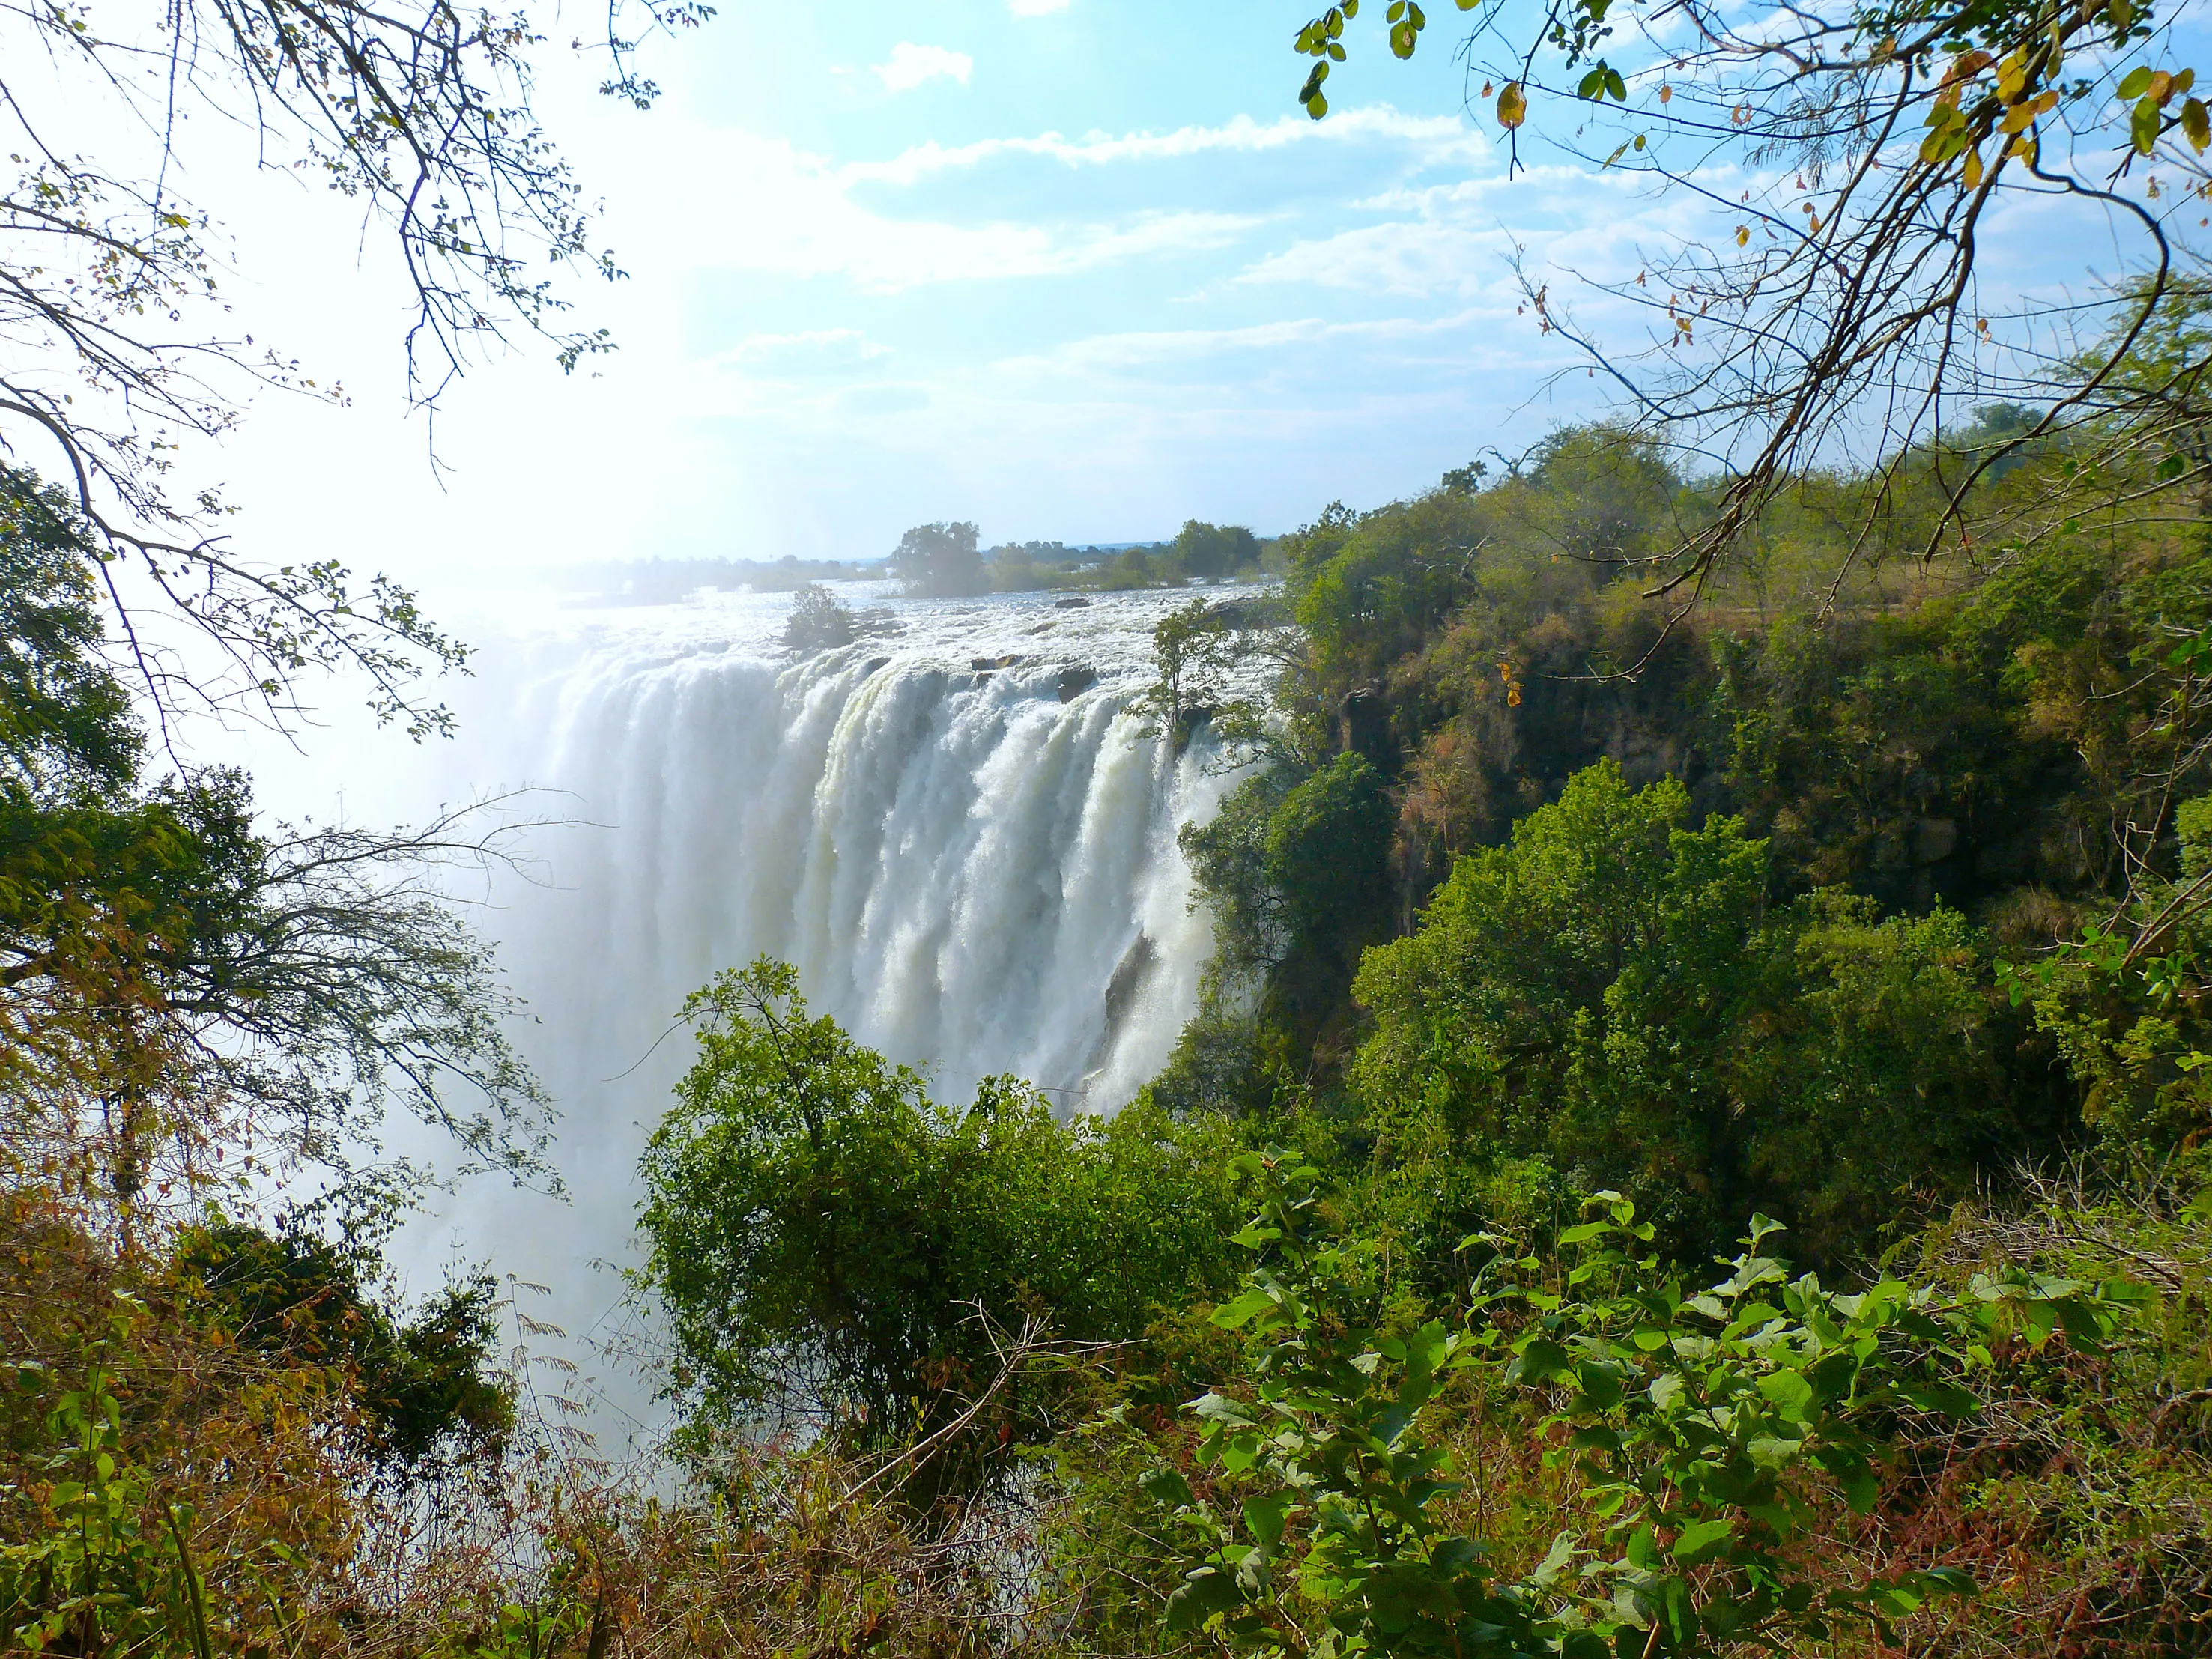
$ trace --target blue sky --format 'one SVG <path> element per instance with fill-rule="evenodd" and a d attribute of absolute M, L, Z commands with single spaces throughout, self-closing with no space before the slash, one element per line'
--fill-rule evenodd
<path fill-rule="evenodd" d="M 1164 533 L 1190 514 L 1288 528 L 1338 495 L 1365 503 L 1418 488 L 1516 427 L 1540 431 L 1542 412 L 1507 418 L 1547 350 L 1508 302 L 1498 205 L 1464 193 L 1501 170 L 1493 145 L 1462 112 L 1463 80 L 1445 27 L 1410 67 L 1388 58 L 1373 28 L 1364 58 L 1336 76 L 1337 112 L 1317 125 L 1291 103 L 1304 65 L 1286 47 L 1293 21 L 1279 5 L 1186 6 L 960 0 L 918 7 L 788 8 L 725 17 L 684 45 L 667 106 L 637 128 L 659 155 L 681 154 L 690 176 L 626 185 L 616 223 L 696 205 L 703 223 L 684 247 L 678 347 L 689 370 L 692 433 L 748 507 L 731 525 L 732 548 L 764 535 L 774 551 L 866 552 L 921 518 L 975 517 L 991 538 L 1125 539 Z"/>
<path fill-rule="evenodd" d="M 1463 107 L 1455 16 L 1446 8 L 1413 64 L 1397 64 L 1363 19 L 1364 53 L 1331 82 L 1335 110 L 1318 125 L 1291 104 L 1304 64 L 1287 47 L 1297 19 L 1278 5 L 1196 7 L 1078 0 L 935 0 L 928 5 L 750 8 L 647 51 L 666 95 L 649 115 L 615 108 L 554 77 L 546 99 L 630 277 L 613 289 L 575 285 L 586 317 L 614 327 L 623 350 L 566 382 L 526 351 L 487 367 L 454 399 L 438 434 L 453 471 L 434 488 L 398 410 L 390 289 L 372 251 L 346 304 L 295 304 L 326 242 L 301 232 L 322 205 L 281 194 L 262 210 L 263 296 L 283 313 L 285 344 L 346 374 L 355 404 L 343 417 L 264 404 L 230 461 L 270 527 L 316 510 L 315 458 L 345 442 L 386 455 L 388 495 L 425 538 L 360 536 L 392 562 L 503 568 L 552 556 L 876 556 L 920 520 L 975 518 L 988 539 L 1126 540 L 1169 533 L 1187 515 L 1287 529 L 1337 497 L 1364 506 L 1421 488 L 1489 444 L 1519 449 L 1583 403 L 1545 400 L 1539 382 L 1565 359 L 1521 316 L 1502 256 L 1516 235 L 1541 240 L 1549 257 L 1608 271 L 1635 257 L 1621 194 L 1571 173 L 1502 182 L 1503 157 Z"/>
<path fill-rule="evenodd" d="M 1269 3 L 1194 7 L 1148 0 L 938 0 L 856 3 L 736 9 L 646 52 L 666 96 L 644 116 L 592 96 L 583 68 L 555 66 L 542 101 L 605 215 L 625 283 L 570 285 L 584 319 L 613 327 L 622 350 L 567 380 L 528 349 L 483 367 L 453 399 L 437 434 L 447 471 L 434 475 L 398 398 L 397 290 L 375 248 L 334 283 L 356 229 L 314 192 L 270 182 L 238 221 L 246 302 L 270 313 L 284 345 L 347 380 L 353 403 L 341 412 L 264 400 L 224 463 L 249 511 L 240 533 L 274 548 L 301 536 L 427 583 L 602 556 L 879 556 L 915 521 L 974 518 L 988 539 L 1129 540 L 1167 534 L 1187 515 L 1284 530 L 1337 498 L 1364 507 L 1417 490 L 1490 445 L 1517 453 L 1557 422 L 1599 410 L 1599 386 L 1525 315 L 1505 256 L 1517 244 L 1556 297 L 1636 273 L 1645 252 L 1697 228 L 1694 208 L 1525 143 L 1533 168 L 1509 181 L 1492 120 L 1467 113 L 1461 15 L 1441 4 L 1413 64 L 1390 59 L 1375 15 L 1353 25 L 1359 52 L 1329 82 L 1333 112 L 1316 125 L 1291 102 L 1304 69 L 1288 40 L 1304 12 Z M 2060 241 L 2023 222 L 1999 258 L 2066 281 L 2114 263 L 2109 246 Z M 337 457 L 377 476 L 371 511 L 331 515 Z"/>

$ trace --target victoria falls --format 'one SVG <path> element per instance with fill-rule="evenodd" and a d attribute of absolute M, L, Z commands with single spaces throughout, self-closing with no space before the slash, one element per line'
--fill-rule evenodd
<path fill-rule="evenodd" d="M 1330 3 L 1316 10 L 1042 0 L 769 9 L 621 0 L 589 16 L 353 0 L 0 6 L 0 1655 L 145 1659 L 2191 1659 L 2212 1650 L 2212 149 L 2200 0 Z"/>

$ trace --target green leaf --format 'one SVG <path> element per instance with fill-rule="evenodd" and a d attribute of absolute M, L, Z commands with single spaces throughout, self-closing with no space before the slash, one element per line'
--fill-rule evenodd
<path fill-rule="evenodd" d="M 2130 131 L 2133 144 L 2139 153 L 2149 155 L 2155 146 L 2160 124 L 2160 108 L 2154 100 L 2146 97 L 2136 105 L 2130 118 Z"/>
<path fill-rule="evenodd" d="M 1584 1397 L 1591 1406 L 1599 1410 L 1609 1410 L 1621 1404 L 1623 1391 L 1621 1379 L 1613 1368 L 1599 1362 L 1586 1360 L 1576 1367 L 1576 1376 Z"/>
<path fill-rule="evenodd" d="M 1234 1580 L 1210 1565 L 1194 1569 L 1168 1598 L 1164 1622 L 1169 1631 L 1178 1632 L 1198 1629 L 1211 1615 L 1232 1610 L 1243 1601 Z"/>
<path fill-rule="evenodd" d="M 1271 1557 L 1277 1553 L 1285 1528 L 1286 1513 L 1293 1503 L 1293 1494 L 1285 1492 L 1250 1498 L 1243 1504 L 1243 1514 L 1247 1525 L 1264 1553 Z"/>
<path fill-rule="evenodd" d="M 1572 1369 L 1570 1356 L 1558 1344 L 1541 1335 L 1524 1339 L 1516 1348 L 1516 1358 L 1509 1369 L 1508 1382 L 1535 1386 Z"/>
<path fill-rule="evenodd" d="M 1747 1449 L 1754 1465 L 1761 1469 L 1777 1471 L 1785 1468 L 1796 1462 L 1803 1450 L 1804 1442 L 1801 1439 L 1790 1439 L 1770 1436 L 1758 1436 L 1750 1439 Z"/>
<path fill-rule="evenodd" d="M 1693 1523 L 1684 1528 L 1674 1546 L 1672 1553 L 1677 1559 L 1692 1565 L 1706 1558 L 1734 1533 L 1737 1523 L 1733 1519 L 1724 1517 Z"/>
<path fill-rule="evenodd" d="M 1576 1537 L 1573 1533 L 1563 1530 L 1558 1534 L 1545 1557 L 1528 1576 L 1527 1583 L 1539 1589 L 1547 1589 L 1572 1562 L 1576 1553 Z"/>
<path fill-rule="evenodd" d="M 1255 1289 L 1247 1291 L 1216 1310 L 1211 1322 L 1218 1327 L 1229 1330 L 1238 1329 L 1261 1313 L 1276 1305 L 1276 1297 L 1265 1289 Z"/>
<path fill-rule="evenodd" d="M 2153 78 L 2153 70 L 2147 65 L 2142 65 L 2130 71 L 2119 83 L 2116 94 L 2121 100 L 2133 100 L 2141 98 L 2149 87 Z"/>
<path fill-rule="evenodd" d="M 1759 1393 L 1790 1419 L 1802 1420 L 1814 1397 L 1814 1390 L 1809 1382 L 1801 1374 L 1792 1371 L 1779 1371 L 1759 1376 L 1756 1385 Z"/>
<path fill-rule="evenodd" d="M 1162 1465 L 1146 1473 L 1138 1481 L 1139 1490 L 1164 1508 L 1175 1509 L 1190 1506 L 1194 1503 L 1194 1494 L 1186 1479 L 1174 1468 Z"/>
<path fill-rule="evenodd" d="M 1658 1565 L 1658 1558 L 1654 1529 L 1651 1522 L 1647 1519 L 1634 1530 L 1626 1543 L 1626 1556 L 1632 1565 L 1648 1571 Z"/>
<path fill-rule="evenodd" d="M 1230 1426 L 1249 1425 L 1253 1420 L 1243 1404 L 1216 1391 L 1210 1392 L 1190 1403 L 1190 1407 L 1201 1419 Z"/>

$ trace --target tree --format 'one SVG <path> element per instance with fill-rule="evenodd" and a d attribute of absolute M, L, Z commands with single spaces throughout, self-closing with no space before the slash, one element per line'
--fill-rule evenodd
<path fill-rule="evenodd" d="M 403 1483 L 434 1477 L 441 1462 L 495 1454 L 513 1424 L 512 1389 L 492 1372 L 497 1352 L 496 1283 L 483 1273 L 448 1285 L 407 1319 L 375 1295 L 373 1280 L 381 1267 L 374 1251 L 359 1243 L 331 1243 L 295 1222 L 270 1231 L 217 1215 L 185 1229 L 175 1247 L 168 1272 L 192 1297 L 193 1316 L 246 1352 L 339 1372 L 362 1415 L 363 1452 Z"/>
<path fill-rule="evenodd" d="M 1128 705 L 1142 719 L 1146 735 L 1170 734 L 1178 750 L 1186 746 L 1200 724 L 1222 714 L 1231 700 L 1231 679 L 1244 649 L 1237 615 L 1198 599 L 1174 609 L 1156 623 L 1152 635 L 1155 677 Z"/>
<path fill-rule="evenodd" d="M 854 612 L 820 583 L 808 583 L 799 588 L 782 636 L 785 647 L 806 654 L 842 647 L 858 637 L 857 619 Z"/>
<path fill-rule="evenodd" d="M 1056 1338 L 1097 1341 L 1135 1339 L 1154 1314 L 1209 1285 L 1225 1260 L 1216 1242 L 1228 1202 L 1216 1174 L 1222 1138 L 1205 1126 L 1171 1127 L 1162 1115 L 1138 1110 L 1062 1125 L 1036 1091 L 1008 1078 L 988 1079 L 964 1109 L 936 1105 L 919 1076 L 855 1042 L 828 1017 L 810 1017 L 791 968 L 763 959 L 720 976 L 686 1003 L 701 1050 L 644 1156 L 641 1225 L 650 1254 L 633 1282 L 666 1310 L 677 1355 L 670 1390 L 689 1410 L 691 1449 L 709 1450 L 719 1433 L 758 1422 L 809 1423 L 866 1446 L 894 1445 L 945 1420 L 998 1380 L 996 1347 L 1034 1317 Z M 998 1407 L 1020 1415 L 1021 1401 L 1001 1397 Z"/>
<path fill-rule="evenodd" d="M 1724 1243 L 1732 1217 L 1754 1206 L 1790 1218 L 1816 1258 L 1832 1262 L 1874 1243 L 1905 1191 L 1949 1194 L 2051 1139 L 2000 1085 L 1991 1051 L 1995 1012 L 1978 943 L 1954 912 L 1879 921 L 1870 902 L 1829 891 L 1778 915 L 1767 912 L 1766 848 L 1730 817 L 1687 830 L 1688 793 L 1671 778 L 1634 791 L 1610 761 L 1573 777 L 1559 801 L 1522 819 L 1510 844 L 1462 857 L 1412 936 L 1367 952 L 1352 991 L 1375 1022 L 1353 1066 L 1354 1090 L 1379 1127 L 1436 1121 L 1449 1127 L 1464 1158 L 1540 1155 L 1578 1184 L 1631 1189 L 1681 1255 Z"/>
<path fill-rule="evenodd" d="M 104 660 L 89 532 L 58 492 L 22 492 L 0 522 L 0 1121 L 13 1173 L 110 1207 L 128 1242 L 137 1211 L 168 1195 L 180 1203 L 217 1178 L 313 1164 L 343 1176 L 374 1140 L 387 1104 L 447 1127 L 477 1164 L 542 1175 L 547 1104 L 504 1031 L 512 999 L 436 885 L 438 866 L 498 855 L 459 812 L 400 834 L 256 825 L 248 781 L 234 769 L 206 768 L 148 779 L 148 735 L 117 667 Z M 246 1165 L 221 1169 L 222 1148 L 244 1141 Z"/>
<path fill-rule="evenodd" d="M 1524 307 L 1612 380 L 1636 428 L 1722 475 L 1716 510 L 1643 558 L 1650 589 L 1683 611 L 1745 544 L 1765 509 L 1808 471 L 1854 455 L 1876 471 L 1836 580 L 1893 507 L 1903 458 L 1931 449 L 1942 507 L 1919 528 L 1918 555 L 1967 554 L 1963 520 L 1979 489 L 2022 447 L 2078 434 L 2101 464 L 2048 478 L 1988 547 L 2029 544 L 2092 503 L 2203 489 L 2202 463 L 2178 434 L 2201 427 L 2202 343 L 2162 359 L 2140 355 L 2171 303 L 2201 287 L 2191 237 L 2212 128 L 2191 70 L 2175 60 L 2186 9 L 2118 1 L 2070 7 L 2029 0 L 1898 0 L 1875 7 L 1826 3 L 1733 15 L 1692 0 L 1574 0 L 1526 18 L 1484 4 L 1470 60 L 1518 168 L 1522 139 L 1535 132 L 1604 170 L 1626 170 L 1704 213 L 1705 223 L 1634 276 L 1598 290 L 1650 324 L 1643 348 L 1616 348 L 1575 323 L 1570 298 L 1524 265 Z M 2106 295 L 2109 330 L 2077 359 L 2052 366 L 2037 330 L 2073 331 L 2074 313 L 2029 306 L 2008 319 L 1977 299 L 1988 226 L 2012 208 L 2081 213 L 2119 241 L 2129 277 Z M 1315 60 L 1298 98 L 1316 119 L 1358 3 L 1333 6 L 1299 31 L 1296 49 Z M 1940 442 L 1966 409 L 2000 400 L 2036 408 L 2033 421 L 1964 451 Z M 1427 21 L 1420 6 L 1394 0 L 1385 19 L 1391 52 L 1411 58 Z"/>
<path fill-rule="evenodd" d="M 176 453 L 233 428 L 246 396 L 262 387 L 331 398 L 343 395 L 231 319 L 222 293 L 216 204 L 182 193 L 223 173 L 194 134 L 241 130 L 265 167 L 321 179 L 393 237 L 416 306 L 407 339 L 410 399 L 428 410 L 477 353 L 516 330 L 546 340 L 565 368 L 611 345 L 603 331 L 571 326 L 549 267 L 583 265 L 610 279 L 621 275 L 610 253 L 591 248 L 592 222 L 579 186 L 532 111 L 533 58 L 545 38 L 529 15 L 465 15 L 433 2 L 380 8 L 353 0 L 305 0 L 275 10 L 187 0 L 118 33 L 86 12 L 20 3 L 0 9 L 1 112 L 15 169 L 0 198 L 0 321 L 16 354 L 0 378 L 0 427 L 12 468 L 34 465 L 66 481 L 73 511 L 103 554 L 99 591 L 118 621 L 115 637 L 157 707 L 240 702 L 287 710 L 294 677 L 307 666 L 343 666 L 365 676 L 377 711 L 420 733 L 445 726 L 447 713 L 414 689 L 422 669 L 459 667 L 466 652 L 431 624 L 406 591 L 380 576 L 361 584 L 333 560 L 252 561 L 215 532 L 228 509 L 214 489 L 179 498 L 169 472 Z M 635 67 L 635 32 L 695 25 L 712 14 L 696 0 L 653 0 L 641 15 L 618 2 L 606 14 L 605 94 L 647 107 L 658 90 Z M 163 645 L 179 626 L 212 640 L 228 673 L 185 667 Z"/>
<path fill-rule="evenodd" d="M 1260 542 L 1248 527 L 1238 526 L 1221 526 L 1190 519 L 1184 523 L 1171 545 L 1175 560 L 1186 574 L 1206 579 L 1223 578 L 1237 569 L 1257 563 L 1260 556 Z"/>
<path fill-rule="evenodd" d="M 913 527 L 905 532 L 890 559 L 890 574 L 903 583 L 908 593 L 927 597 L 966 597 L 986 591 L 987 577 L 978 544 L 978 527 L 970 521 L 931 523 Z"/>

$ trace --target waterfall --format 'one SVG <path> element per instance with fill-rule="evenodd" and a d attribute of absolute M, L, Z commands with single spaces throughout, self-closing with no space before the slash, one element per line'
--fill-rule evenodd
<path fill-rule="evenodd" d="M 719 971 L 766 954 L 793 963 L 813 1012 L 832 1015 L 858 1039 L 924 1073 L 939 1100 L 964 1103 L 983 1075 L 1010 1072 L 1038 1084 L 1062 1111 L 1114 1111 L 1164 1063 L 1194 1002 L 1211 938 L 1176 839 L 1182 824 L 1210 817 L 1229 784 L 1201 740 L 1181 754 L 1126 710 L 1148 672 L 1150 628 L 1174 599 L 1144 593 L 1061 611 L 1045 595 L 963 605 L 894 604 L 900 632 L 796 662 L 774 647 L 787 599 L 750 595 L 556 629 L 504 649 L 466 717 L 460 761 L 475 783 L 529 780 L 574 823 L 541 838 L 544 879 L 502 886 L 487 927 L 534 1017 L 523 1045 L 563 1113 L 557 1159 L 572 1195 L 562 1206 L 487 1182 L 471 1184 L 441 1212 L 462 1249 L 557 1290 L 544 1316 L 595 1335 L 621 1287 L 587 1264 L 627 1254 L 634 1217 L 635 1158 L 693 1049 L 672 1020 L 684 996 Z M 417 1272 L 441 1255 L 418 1229 Z"/>
<path fill-rule="evenodd" d="M 794 665 L 729 650 L 641 664 L 625 652 L 602 652 L 544 687 L 543 777 L 571 793 L 589 823 L 559 863 L 559 883 L 574 899 L 522 917 L 529 958 L 567 963 L 532 1000 L 584 1031 L 610 1073 L 645 1051 L 686 993 L 721 969 L 766 954 L 793 963 L 810 1001 L 866 1043 L 927 1072 L 939 1098 L 957 1103 L 989 1072 L 1030 1078 L 1067 1109 L 1113 1110 L 1161 1066 L 1193 1005 L 1208 940 L 1175 838 L 1181 824 L 1212 812 L 1223 786 L 1198 746 L 1179 756 L 1123 710 L 1137 664 L 1035 659 L 987 670 L 951 666 L 928 649 L 893 653 L 866 643 Z"/>

